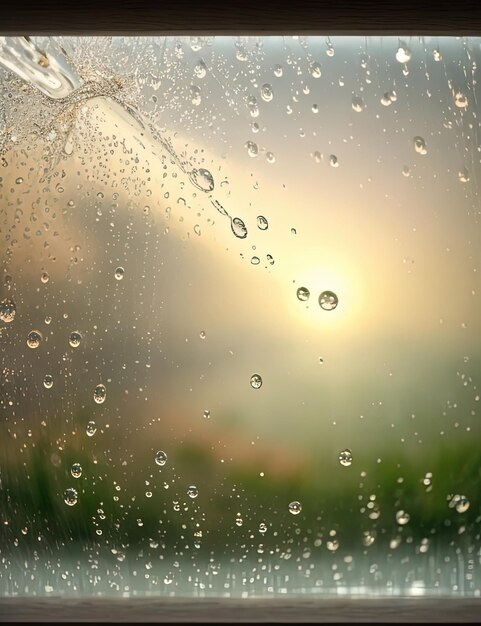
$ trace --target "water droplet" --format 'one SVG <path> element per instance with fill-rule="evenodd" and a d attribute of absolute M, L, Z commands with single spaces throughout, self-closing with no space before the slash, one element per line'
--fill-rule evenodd
<path fill-rule="evenodd" d="M 80 344 L 82 338 L 81 334 L 78 331 L 74 331 L 70 333 L 69 338 L 69 345 L 72 347 L 77 348 Z"/>
<path fill-rule="evenodd" d="M 210 419 L 211 413 L 210 415 L 210 410 L 206 409 L 203 412 L 203 417 L 206 419 Z"/>
<path fill-rule="evenodd" d="M 259 257 L 255 256 L 254 255 L 251 259 L 251 264 L 256 265 L 257 265 L 261 262 L 260 261 Z"/>
<path fill-rule="evenodd" d="M 266 218 L 263 216 L 261 215 L 257 217 L 257 225 L 260 230 L 267 230 L 268 228 L 268 222 Z"/>
<path fill-rule="evenodd" d="M 47 272 L 43 272 L 41 275 L 41 282 L 45 284 L 49 282 L 49 278 L 50 278 L 48 273 Z"/>
<path fill-rule="evenodd" d="M 339 548 L 339 542 L 337 539 L 333 539 L 326 542 L 326 546 L 329 551 L 334 552 Z"/>
<path fill-rule="evenodd" d="M 231 220 L 231 228 L 235 236 L 239 238 L 246 238 L 247 234 L 247 229 L 245 225 L 245 224 L 241 218 L 236 217 Z"/>
<path fill-rule="evenodd" d="M 276 77 L 282 77 L 283 73 L 283 69 L 281 65 L 277 64 L 274 68 L 274 73 Z"/>
<path fill-rule="evenodd" d="M 410 61 L 412 54 L 410 50 L 404 42 L 400 42 L 400 46 L 397 51 L 396 54 L 396 59 L 399 63 L 404 64 L 408 63 Z"/>
<path fill-rule="evenodd" d="M 273 265 L 274 263 L 274 257 L 273 259 L 272 255 L 268 254 L 266 256 L 267 260 L 269 263 L 269 264 Z"/>
<path fill-rule="evenodd" d="M 470 507 L 470 503 L 466 496 L 462 495 L 455 495 L 451 501 L 450 505 L 451 507 L 454 505 L 458 513 L 462 513 L 466 512 L 469 508 Z"/>
<path fill-rule="evenodd" d="M 470 179 L 469 173 L 467 169 L 468 168 L 463 168 L 463 170 L 459 171 L 458 174 L 459 180 L 464 183 L 469 181 Z"/>
<path fill-rule="evenodd" d="M 187 494 L 190 498 L 194 499 L 197 498 L 198 494 L 198 489 L 196 486 L 192 485 L 190 486 L 189 486 L 187 490 Z"/>
<path fill-rule="evenodd" d="M 64 492 L 63 496 L 64 500 L 65 503 L 70 506 L 74 506 L 77 503 L 78 499 L 78 495 L 77 491 L 73 488 L 67 488 Z"/>
<path fill-rule="evenodd" d="M 305 287 L 301 287 L 297 289 L 297 298 L 301 301 L 306 301 L 309 299 L 310 295 L 310 291 Z"/>
<path fill-rule="evenodd" d="M 87 422 L 86 431 L 87 436 L 91 437 L 94 436 L 97 430 L 96 422 L 92 421 Z"/>
<path fill-rule="evenodd" d="M 410 177 L 411 173 L 409 166 L 405 165 L 404 165 L 402 170 L 403 176 L 408 177 Z"/>
<path fill-rule="evenodd" d="M 257 157 L 258 155 L 258 147 L 256 143 L 249 140 L 245 144 L 245 146 L 247 150 L 248 155 L 253 158 Z"/>
<path fill-rule="evenodd" d="M 255 389 L 259 389 L 262 386 L 263 382 L 261 376 L 258 374 L 253 374 L 250 379 L 250 383 L 251 387 Z"/>
<path fill-rule="evenodd" d="M 43 384 L 46 389 L 49 389 L 53 387 L 53 376 L 49 374 L 44 375 L 44 379 Z"/>
<path fill-rule="evenodd" d="M 466 96 L 460 91 L 456 91 L 454 95 L 454 104 L 459 108 L 467 108 L 468 104 L 468 100 Z"/>
<path fill-rule="evenodd" d="M 261 88 L 261 95 L 262 99 L 266 102 L 270 102 L 273 98 L 273 92 L 272 87 L 270 84 L 266 83 Z"/>
<path fill-rule="evenodd" d="M 320 163 L 322 159 L 322 155 L 319 151 L 315 151 L 313 155 L 316 162 L 316 163 Z"/>
<path fill-rule="evenodd" d="M 259 525 L 259 533 L 264 534 L 267 532 L 267 525 L 263 522 L 262 521 Z"/>
<path fill-rule="evenodd" d="M 199 189 L 207 193 L 214 189 L 214 180 L 212 175 L 210 171 L 206 169 L 202 168 L 197 169 L 195 168 L 189 173 L 189 177 L 192 183 Z"/>
<path fill-rule="evenodd" d="M 194 74 L 195 72 L 196 77 L 201 79 L 205 77 L 207 71 L 206 66 L 203 60 L 200 60 L 196 65 L 194 69 Z"/>
<path fill-rule="evenodd" d="M 6 298 L 0 302 L 0 320 L 6 323 L 10 323 L 14 320 L 16 312 L 16 306 L 12 299 Z"/>
<path fill-rule="evenodd" d="M 374 531 L 364 531 L 363 534 L 363 545 L 367 547 L 371 545 L 375 542 L 376 536 L 376 532 Z"/>
<path fill-rule="evenodd" d="M 438 62 L 442 60 L 442 55 L 440 51 L 436 49 L 433 52 L 433 57 L 436 62 Z"/>
<path fill-rule="evenodd" d="M 311 64 L 310 71 L 311 75 L 315 78 L 320 78 L 321 76 L 321 67 L 319 63 L 316 62 Z"/>
<path fill-rule="evenodd" d="M 336 155 L 332 154 L 329 157 L 329 163 L 331 167 L 337 168 L 339 165 L 338 159 Z"/>
<path fill-rule="evenodd" d="M 201 103 L 202 97 L 200 88 L 194 85 L 190 87 L 190 97 L 191 101 L 194 106 L 199 106 Z"/>
<path fill-rule="evenodd" d="M 381 104 L 384 106 L 389 106 L 392 104 L 393 100 L 392 101 L 390 92 L 385 92 L 382 97 L 381 100 Z"/>
<path fill-rule="evenodd" d="M 201 339 L 205 339 L 206 337 L 206 333 L 205 331 L 201 331 L 199 334 L 199 335 Z"/>
<path fill-rule="evenodd" d="M 240 514 L 238 513 L 235 520 L 236 525 L 240 527 L 241 526 L 243 525 L 243 520 Z"/>
<path fill-rule="evenodd" d="M 302 510 L 302 506 L 300 502 L 298 501 L 293 501 L 289 504 L 288 509 L 289 507 L 289 512 L 294 515 L 298 515 L 301 511 Z"/>
<path fill-rule="evenodd" d="M 415 136 L 413 140 L 415 151 L 419 154 L 423 155 L 427 154 L 427 150 L 425 141 L 422 137 L 418 136 Z"/>
<path fill-rule="evenodd" d="M 42 336 L 40 332 L 36 330 L 31 330 L 33 331 L 30 331 L 27 337 L 27 343 L 28 347 L 34 349 L 38 348 L 42 340 Z"/>
<path fill-rule="evenodd" d="M 167 455 L 164 451 L 160 450 L 156 453 L 155 457 L 155 461 L 159 466 L 163 466 L 166 464 L 167 460 Z"/>
<path fill-rule="evenodd" d="M 352 462 L 352 453 L 350 449 L 345 449 L 339 453 L 338 459 L 340 464 L 345 467 L 351 466 Z"/>
<path fill-rule="evenodd" d="M 398 510 L 396 513 L 396 520 L 399 525 L 405 525 L 409 522 L 410 518 L 409 514 L 403 510 Z"/>
<path fill-rule="evenodd" d="M 82 468 L 80 464 L 81 463 L 73 463 L 72 467 L 71 468 L 71 475 L 75 478 L 80 478 L 82 474 Z"/>
<path fill-rule="evenodd" d="M 268 163 L 274 163 L 276 160 L 274 153 L 270 152 L 267 152 L 266 155 L 266 159 Z"/>
<path fill-rule="evenodd" d="M 333 46 L 331 42 L 327 43 L 326 55 L 330 57 L 332 57 L 335 55 L 335 51 Z"/>
<path fill-rule="evenodd" d="M 327 311 L 333 310 L 337 307 L 338 303 L 338 297 L 334 292 L 330 291 L 325 291 L 320 294 L 319 299 L 319 304 L 321 308 Z"/>
<path fill-rule="evenodd" d="M 316 114 L 319 112 L 319 108 L 317 104 L 313 104 L 311 108 L 312 112 Z"/>
<path fill-rule="evenodd" d="M 115 279 L 119 281 L 123 279 L 124 275 L 124 271 L 125 271 L 123 267 L 120 266 L 115 269 L 115 274 L 114 272 Z"/>
<path fill-rule="evenodd" d="M 105 385 L 101 384 L 99 384 L 95 387 L 93 396 L 94 400 L 97 404 L 101 404 L 105 401 L 106 397 L 106 389 Z"/>
<path fill-rule="evenodd" d="M 361 112 L 364 110 L 365 104 L 363 99 L 359 96 L 353 96 L 352 99 L 352 109 L 356 112 Z"/>

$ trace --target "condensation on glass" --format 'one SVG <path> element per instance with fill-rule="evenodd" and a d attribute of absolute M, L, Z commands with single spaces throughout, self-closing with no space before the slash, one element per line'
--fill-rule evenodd
<path fill-rule="evenodd" d="M 1 595 L 100 595 L 257 596 L 291 594 L 480 596 L 481 366 L 480 90 L 481 38 L 454 37 L 4 37 L 0 38 L 0 518 Z"/>

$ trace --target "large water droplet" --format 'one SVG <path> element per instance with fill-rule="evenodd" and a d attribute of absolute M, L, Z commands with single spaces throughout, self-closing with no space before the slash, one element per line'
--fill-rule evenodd
<path fill-rule="evenodd" d="M 427 154 L 427 150 L 425 140 L 420 136 L 416 136 L 413 140 L 415 151 L 419 154 L 423 155 Z"/>
<path fill-rule="evenodd" d="M 82 474 L 82 468 L 80 464 L 81 463 L 73 463 L 71 469 L 71 475 L 75 478 L 80 478 Z"/>
<path fill-rule="evenodd" d="M 93 393 L 94 400 L 97 404 L 101 404 L 105 401 L 106 397 L 106 389 L 105 385 L 101 384 L 99 384 L 95 387 L 94 391 L 94 395 Z"/>
<path fill-rule="evenodd" d="M 244 222 L 241 218 L 236 217 L 231 220 L 231 227 L 232 231 L 236 237 L 241 238 L 246 238 L 247 234 L 247 229 Z"/>
<path fill-rule="evenodd" d="M 396 513 L 396 522 L 400 525 L 405 525 L 409 522 L 410 518 L 409 514 L 403 510 L 398 510 Z"/>
<path fill-rule="evenodd" d="M 125 270 L 124 269 L 124 268 L 120 266 L 116 268 L 114 273 L 115 279 L 119 281 L 123 279 Z"/>
<path fill-rule="evenodd" d="M 44 375 L 44 379 L 43 384 L 46 389 L 49 389 L 53 387 L 53 376 L 49 374 Z"/>
<path fill-rule="evenodd" d="M 195 168 L 189 173 L 189 177 L 192 183 L 199 189 L 207 193 L 214 189 L 214 180 L 212 175 L 210 171 L 206 169 L 202 168 L 197 169 Z"/>
<path fill-rule="evenodd" d="M 359 96 L 353 96 L 352 99 L 352 109 L 357 112 L 362 112 L 365 106 L 364 99 Z"/>
<path fill-rule="evenodd" d="M 70 506 L 74 506 L 77 503 L 78 499 L 78 494 L 75 488 L 67 488 L 64 492 L 63 496 L 64 500 L 65 503 Z"/>
<path fill-rule="evenodd" d="M 270 102 L 273 98 L 273 92 L 272 87 L 271 85 L 266 83 L 261 88 L 261 95 L 262 99 L 266 102 Z"/>
<path fill-rule="evenodd" d="M 268 228 L 268 222 L 266 218 L 264 216 L 260 215 L 257 218 L 257 225 L 260 230 L 267 230 Z"/>
<path fill-rule="evenodd" d="M 42 336 L 40 332 L 36 330 L 31 330 L 33 331 L 30 331 L 27 337 L 27 343 L 28 347 L 34 349 L 38 348 L 42 340 Z"/>
<path fill-rule="evenodd" d="M 87 436 L 91 437 L 94 436 L 97 430 L 97 427 L 95 422 L 91 420 L 91 421 L 88 422 L 86 428 L 86 432 Z"/>
<path fill-rule="evenodd" d="M 325 291 L 320 294 L 319 299 L 319 304 L 321 308 L 327 311 L 333 310 L 337 307 L 338 303 L 338 297 L 334 292 L 330 291 Z"/>
<path fill-rule="evenodd" d="M 466 496 L 458 494 L 454 496 L 449 504 L 450 508 L 455 507 L 457 512 L 462 514 L 468 510 L 470 506 L 470 502 Z"/>
<path fill-rule="evenodd" d="M 0 320 L 6 323 L 10 323 L 14 320 L 16 312 L 16 306 L 12 299 L 6 298 L 0 302 Z"/>
<path fill-rule="evenodd" d="M 289 507 L 289 512 L 294 515 L 298 515 L 301 511 L 302 510 L 302 506 L 300 502 L 298 501 L 293 501 L 289 504 L 288 509 Z"/>
<path fill-rule="evenodd" d="M 345 467 L 351 466 L 352 462 L 352 453 L 350 449 L 345 449 L 339 453 L 338 459 L 340 464 Z"/>
<path fill-rule="evenodd" d="M 155 461 L 159 466 L 163 466 L 166 464 L 167 460 L 167 455 L 164 451 L 160 450 L 155 454 Z"/>
<path fill-rule="evenodd" d="M 80 333 L 77 331 L 72 331 L 69 336 L 69 345 L 72 347 L 76 348 L 80 345 L 82 337 Z"/>
<path fill-rule="evenodd" d="M 396 60 L 400 63 L 405 64 L 409 62 L 411 58 L 412 54 L 411 51 L 404 42 L 400 42 L 400 46 L 397 51 L 396 54 Z"/>
<path fill-rule="evenodd" d="M 197 487 L 193 485 L 190 485 L 187 490 L 187 494 L 190 498 L 194 499 L 197 498 L 199 492 Z"/>
<path fill-rule="evenodd" d="M 258 374 L 253 374 L 250 379 L 250 383 L 251 387 L 255 389 L 259 389 L 262 386 L 263 382 L 261 376 Z"/>
<path fill-rule="evenodd" d="M 306 301 L 309 299 L 310 295 L 310 291 L 305 287 L 301 287 L 297 289 L 297 298 L 301 301 Z"/>

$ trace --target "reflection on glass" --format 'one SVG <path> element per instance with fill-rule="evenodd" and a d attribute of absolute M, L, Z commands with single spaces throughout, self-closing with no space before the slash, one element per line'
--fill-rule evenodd
<path fill-rule="evenodd" d="M 481 276 L 479 75 L 481 44 L 480 38 L 300 37 L 0 38 L 0 236 L 1 594 L 248 596 L 308 593 L 480 595 L 480 468 Z"/>

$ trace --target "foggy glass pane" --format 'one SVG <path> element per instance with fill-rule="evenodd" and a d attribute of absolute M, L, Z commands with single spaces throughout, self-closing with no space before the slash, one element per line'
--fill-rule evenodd
<path fill-rule="evenodd" d="M 251 597 L 304 594 L 480 596 L 481 448 L 480 90 L 481 38 L 443 37 L 286 37 L 0 37 L 0 517 L 0 595 L 151 595 Z"/>

